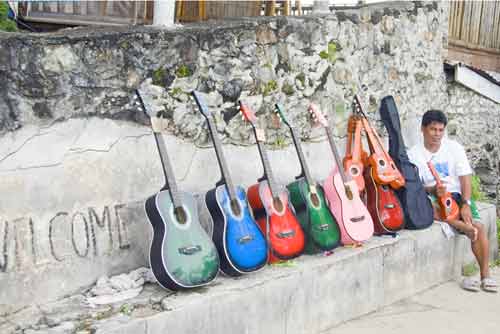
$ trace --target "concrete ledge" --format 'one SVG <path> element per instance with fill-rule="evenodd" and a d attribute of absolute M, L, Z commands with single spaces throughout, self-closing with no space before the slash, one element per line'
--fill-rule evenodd
<path fill-rule="evenodd" d="M 126 313 L 119 304 L 109 318 L 98 320 L 103 317 L 89 315 L 90 311 L 81 305 L 83 298 L 70 297 L 78 301 L 77 311 L 70 307 L 38 307 L 53 312 L 60 321 L 64 321 L 62 326 L 71 327 L 68 322 L 75 322 L 74 328 L 82 328 L 82 323 L 93 333 L 146 333 L 309 333 L 322 333 L 343 322 L 367 313 L 428 288 L 456 277 L 463 264 L 469 260 L 470 249 L 461 235 L 446 239 L 439 224 L 435 224 L 428 229 L 420 231 L 403 231 L 396 237 L 374 237 L 361 248 L 339 248 L 332 256 L 301 256 L 291 267 L 270 266 L 257 273 L 237 279 L 220 277 L 211 286 L 186 292 L 170 294 L 155 285 L 147 285 L 140 296 L 128 301 L 128 305 L 136 306 L 136 312 Z M 481 205 L 482 220 L 492 234 L 496 230 L 494 205 Z M 50 319 L 54 316 L 48 311 L 38 317 L 25 310 L 34 319 Z M 13 326 L 16 322 L 15 316 L 4 320 Z M 491 242 L 491 251 L 498 249 L 497 242 Z M 46 329 L 31 332 L 32 333 L 47 333 Z"/>

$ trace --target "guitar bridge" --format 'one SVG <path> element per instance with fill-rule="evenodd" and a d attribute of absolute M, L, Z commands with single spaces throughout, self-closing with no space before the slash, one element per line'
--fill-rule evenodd
<path fill-rule="evenodd" d="M 388 209 L 392 209 L 396 207 L 395 206 L 394 204 L 388 204 L 384 205 L 384 208 Z"/>
<path fill-rule="evenodd" d="M 280 238 L 290 238 L 294 236 L 295 235 L 295 231 L 293 230 L 286 230 L 288 231 L 284 231 L 277 233 L 277 236 Z"/>
<path fill-rule="evenodd" d="M 363 216 L 356 217 L 350 218 L 350 221 L 356 223 L 364 220 L 365 218 L 364 214 Z"/>
<path fill-rule="evenodd" d="M 329 225 L 327 224 L 322 224 L 318 226 L 317 225 L 317 230 L 321 231 L 325 231 L 329 229 Z"/>
<path fill-rule="evenodd" d="M 249 242 L 253 240 L 254 239 L 252 235 L 248 235 L 244 236 L 238 239 L 238 243 L 240 244 L 244 244 Z"/>
<path fill-rule="evenodd" d="M 202 250 L 201 246 L 199 245 L 195 245 L 197 246 L 190 246 L 182 247 L 178 249 L 179 253 L 185 255 L 191 255 L 196 253 Z"/>

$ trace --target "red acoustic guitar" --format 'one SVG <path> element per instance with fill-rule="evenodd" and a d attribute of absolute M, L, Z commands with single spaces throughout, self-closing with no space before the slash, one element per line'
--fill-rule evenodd
<path fill-rule="evenodd" d="M 451 195 L 448 191 L 444 196 L 438 198 L 439 212 L 441 220 L 448 221 L 456 220 L 459 218 L 460 212 L 459 208 L 457 204 Z M 442 183 L 438 174 L 434 166 L 431 161 L 427 162 L 428 167 L 436 181 L 436 186 L 441 186 Z"/>
<path fill-rule="evenodd" d="M 362 149 L 361 136 L 362 125 L 360 117 L 355 115 L 351 115 L 348 121 L 347 137 L 346 144 L 346 150 L 343 162 L 344 171 L 356 182 L 358 190 L 361 194 L 364 190 L 365 186 L 363 175 L 363 161 L 367 158 L 367 153 Z"/>
<path fill-rule="evenodd" d="M 371 166 L 367 166 L 365 169 L 364 175 L 366 187 L 366 193 L 367 207 L 374 224 L 374 235 L 390 234 L 404 228 L 405 223 L 403 210 L 400 202 L 393 189 L 388 185 L 382 185 L 377 182 L 374 176 L 375 172 Z"/>
<path fill-rule="evenodd" d="M 378 135 L 369 123 L 367 117 L 361 117 L 362 124 L 367 136 L 370 151 L 370 155 L 365 164 L 372 167 L 374 171 L 373 176 L 378 184 L 389 184 L 394 189 L 398 189 L 405 185 L 405 180 L 392 159 L 384 148 Z M 364 115 L 359 99 L 356 95 L 354 98 L 354 103 L 359 112 Z"/>
<path fill-rule="evenodd" d="M 247 196 L 255 218 L 259 226 L 266 236 L 268 242 L 269 256 L 269 263 L 272 263 L 293 258 L 299 256 L 304 251 L 305 243 L 305 235 L 296 217 L 289 206 L 289 202 L 288 193 L 279 189 L 275 183 L 271 168 L 267 156 L 267 151 L 265 145 L 265 136 L 263 130 L 257 127 L 257 119 L 253 111 L 240 101 L 240 110 L 245 118 L 252 126 L 256 140 L 264 170 L 264 176 L 258 180 L 258 183 L 249 187 L 247 191 Z"/>

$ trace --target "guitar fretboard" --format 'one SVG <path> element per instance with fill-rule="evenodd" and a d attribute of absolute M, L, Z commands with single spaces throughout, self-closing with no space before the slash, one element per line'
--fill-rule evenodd
<path fill-rule="evenodd" d="M 343 183 L 347 183 L 348 179 L 344 171 L 343 165 L 340 158 L 336 145 L 334 141 L 332 132 L 329 126 L 325 126 L 325 128 L 328 140 L 334 156 L 336 164 L 342 179 Z"/>
<path fill-rule="evenodd" d="M 290 127 L 291 132 L 293 141 L 297 152 L 302 171 L 301 176 L 303 175 L 305 178 L 309 186 L 315 185 L 314 184 L 314 182 L 310 174 L 305 158 L 305 156 L 302 149 L 301 142 L 299 135 L 297 132 L 296 128 L 292 127 Z"/>
<path fill-rule="evenodd" d="M 260 129 L 253 127 L 255 137 L 256 137 L 257 144 L 263 165 L 264 171 L 264 177 L 268 182 L 273 198 L 278 198 L 279 192 L 277 186 L 275 183 L 273 174 L 270 165 L 267 154 L 267 150 L 265 144 L 262 140 L 262 136 L 260 132 L 259 134 Z"/>

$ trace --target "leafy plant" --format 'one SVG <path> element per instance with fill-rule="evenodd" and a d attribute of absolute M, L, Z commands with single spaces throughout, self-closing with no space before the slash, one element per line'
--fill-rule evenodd
<path fill-rule="evenodd" d="M 17 27 L 16 23 L 8 18 L 9 7 L 5 1 L 0 1 L 0 31 L 14 32 L 18 30 Z"/>
<path fill-rule="evenodd" d="M 486 196 L 482 190 L 481 187 L 481 182 L 480 178 L 476 175 L 473 175 L 472 178 L 472 191 L 471 198 L 475 201 L 482 201 L 486 200 Z"/>
<path fill-rule="evenodd" d="M 192 75 L 192 71 L 191 70 L 188 66 L 184 65 L 182 65 L 177 68 L 176 73 L 177 77 L 184 78 L 184 77 L 188 77 Z"/>
<path fill-rule="evenodd" d="M 270 80 L 270 81 L 261 86 L 261 92 L 264 96 L 268 96 L 271 92 L 276 90 L 277 88 L 277 82 L 274 80 Z"/>
<path fill-rule="evenodd" d="M 336 62 L 337 58 L 337 49 L 338 51 L 337 43 L 336 43 L 332 41 L 328 43 L 327 50 L 324 50 L 319 53 L 319 55 L 322 59 L 326 59 L 327 60 L 331 63 L 333 64 Z"/>

